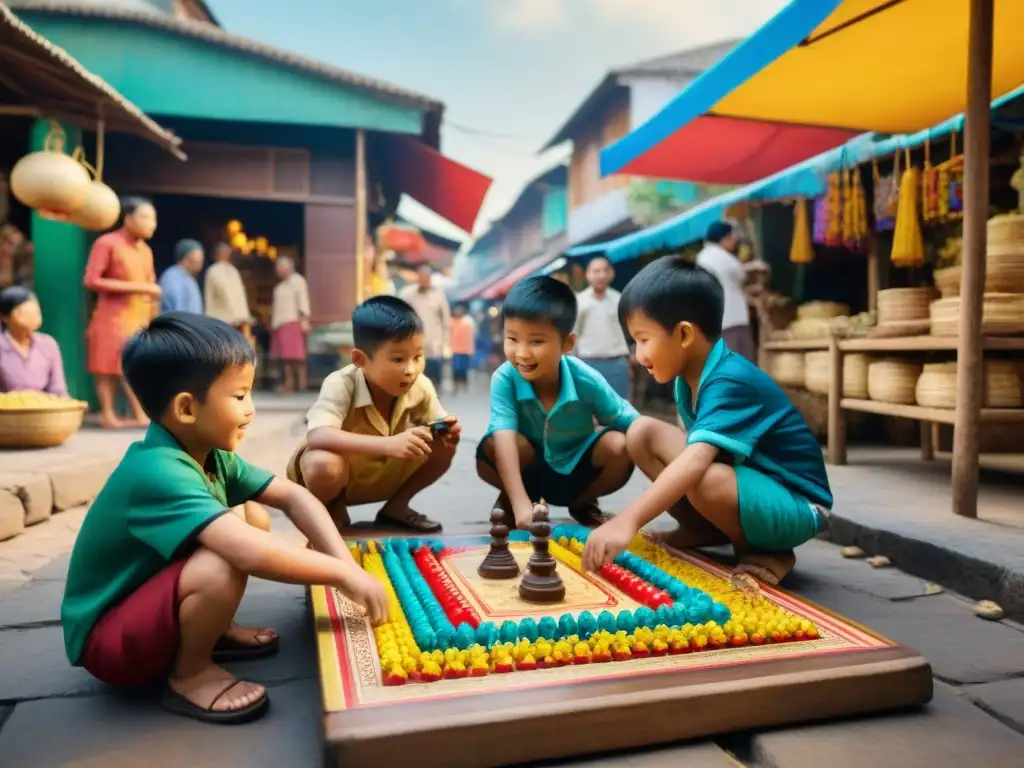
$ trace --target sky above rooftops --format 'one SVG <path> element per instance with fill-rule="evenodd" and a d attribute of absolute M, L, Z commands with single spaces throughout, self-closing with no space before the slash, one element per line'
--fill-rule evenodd
<path fill-rule="evenodd" d="M 536 154 L 542 145 L 610 69 L 711 42 L 748 35 L 786 4 L 786 0 L 372 0 L 290 0 L 286 3 L 266 3 L 247 0 L 207 0 L 226 29 L 363 74 L 374 76 L 438 98 L 446 103 L 442 152 L 495 178 L 477 226 L 480 232 L 509 206 L 523 184 L 566 152 Z M 403 201 L 401 212 L 409 220 L 447 236 L 460 236 L 460 232 L 413 202 Z"/>

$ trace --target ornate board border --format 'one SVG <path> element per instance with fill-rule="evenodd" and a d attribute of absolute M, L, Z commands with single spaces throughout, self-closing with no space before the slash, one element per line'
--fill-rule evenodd
<path fill-rule="evenodd" d="M 763 589 L 766 596 L 788 609 L 815 622 L 822 634 L 818 640 L 543 670 L 384 688 L 371 630 L 348 599 L 323 587 L 312 587 L 311 594 L 316 631 L 324 709 L 325 758 L 328 764 L 347 765 L 388 757 L 400 762 L 415 753 L 417 765 L 488 766 L 632 747 L 735 730 L 923 704 L 932 696 L 931 668 L 923 658 L 876 633 L 782 589 Z M 690 553 L 673 553 L 721 577 L 729 573 L 719 565 Z M 453 546 L 476 546 L 487 542 L 486 536 L 446 537 Z M 580 729 L 578 719 L 586 713 L 586 729 Z"/>

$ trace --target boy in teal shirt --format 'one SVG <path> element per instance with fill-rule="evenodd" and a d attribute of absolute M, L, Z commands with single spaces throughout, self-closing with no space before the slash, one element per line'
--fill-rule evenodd
<path fill-rule="evenodd" d="M 477 451 L 478 475 L 501 492 L 497 502 L 522 530 L 531 526 L 533 503 L 543 499 L 550 504 L 568 507 L 571 515 L 586 526 L 598 526 L 604 519 L 596 500 L 623 487 L 634 469 L 626 450 L 626 432 L 638 416 L 636 410 L 613 390 L 600 373 L 568 353 L 573 349 L 577 299 L 568 285 L 549 277 L 532 277 L 517 284 L 509 292 L 502 308 L 505 361 L 491 378 L 491 424 Z"/>
<path fill-rule="evenodd" d="M 127 380 L 152 422 L 143 440 L 132 445 L 88 511 L 72 553 L 61 614 L 68 659 L 114 687 L 165 683 L 161 702 L 172 712 L 215 723 L 243 722 L 264 715 L 269 701 L 265 687 L 237 679 L 215 662 L 266 655 L 278 649 L 276 631 L 236 626 L 232 621 L 250 575 L 293 584 L 327 584 L 336 587 L 365 608 L 375 623 L 386 617 L 386 595 L 381 584 L 356 564 L 323 505 L 305 489 L 246 463 L 234 453 L 254 415 L 251 396 L 256 352 L 241 334 L 221 321 L 193 314 L 169 313 L 159 317 L 124 346 L 123 369 Z M 282 509 L 318 551 L 307 550 L 246 522 L 256 510 L 255 501 Z"/>
<path fill-rule="evenodd" d="M 643 268 L 621 294 L 619 313 L 636 344 L 637 358 L 661 384 L 675 379 L 676 402 L 685 430 L 645 417 L 632 426 L 627 441 L 631 458 L 654 483 L 633 504 L 590 536 L 584 551 L 584 566 L 595 570 L 621 553 L 643 526 L 666 510 L 679 522 L 679 528 L 666 542 L 681 548 L 732 542 L 739 559 L 739 568 L 770 584 L 778 584 L 796 563 L 793 549 L 825 529 L 833 500 L 820 447 L 809 428 L 782 390 L 767 374 L 726 347 L 722 338 L 723 290 L 714 276 L 679 257 L 664 257 Z"/>

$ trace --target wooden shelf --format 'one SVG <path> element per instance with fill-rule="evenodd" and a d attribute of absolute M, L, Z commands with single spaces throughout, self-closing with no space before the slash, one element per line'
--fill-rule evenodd
<path fill-rule="evenodd" d="M 814 338 L 812 339 L 793 339 L 770 341 L 765 342 L 763 346 L 765 351 L 771 352 L 778 351 L 804 351 L 827 350 L 829 347 L 829 338 Z"/>
<path fill-rule="evenodd" d="M 840 403 L 840 409 L 870 413 L 886 416 L 901 417 L 927 422 L 954 424 L 956 409 L 931 408 L 914 405 L 896 404 L 870 400 L 843 398 Z M 1009 422 L 1024 423 L 1024 408 L 982 408 L 980 414 L 981 423 L 1004 423 Z"/>
<path fill-rule="evenodd" d="M 883 338 L 858 338 L 839 340 L 839 349 L 844 352 L 908 351 L 957 351 L 958 337 L 948 336 L 918 335 L 918 336 Z M 1024 337 L 1008 337 L 984 337 L 982 341 L 983 349 L 988 351 L 1009 350 L 1024 350 Z"/>

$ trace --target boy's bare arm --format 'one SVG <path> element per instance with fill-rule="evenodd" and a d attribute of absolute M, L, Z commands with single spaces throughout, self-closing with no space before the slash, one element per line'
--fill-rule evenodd
<path fill-rule="evenodd" d="M 687 446 L 682 453 L 668 465 L 647 490 L 617 516 L 636 532 L 663 512 L 695 489 L 703 478 L 717 455 L 719 449 L 707 443 L 697 443 Z"/>
<path fill-rule="evenodd" d="M 312 429 L 307 436 L 307 446 L 314 450 L 322 450 L 341 455 L 360 454 L 412 459 L 425 457 L 430 454 L 430 444 L 431 436 L 428 428 L 419 426 L 405 432 L 390 436 L 362 435 L 330 427 L 320 427 Z"/>
<path fill-rule="evenodd" d="M 532 519 L 532 503 L 527 494 L 523 480 L 516 440 L 517 432 L 510 430 L 497 430 L 492 436 L 494 447 L 496 468 L 504 490 L 510 502 L 516 518 L 517 528 L 528 527 Z"/>
<path fill-rule="evenodd" d="M 282 510 L 309 541 L 316 550 L 348 562 L 356 566 L 354 559 L 325 507 L 313 494 L 303 487 L 286 479 L 275 477 L 258 499 L 261 503 Z"/>
<path fill-rule="evenodd" d="M 208 525 L 199 535 L 201 545 L 217 554 L 239 571 L 260 578 L 285 583 L 305 585 L 323 584 L 337 588 L 366 609 L 373 623 L 379 623 L 387 616 L 387 596 L 380 582 L 355 565 L 350 558 L 346 560 L 297 546 L 293 543 L 251 526 L 235 514 L 224 514 Z"/>

